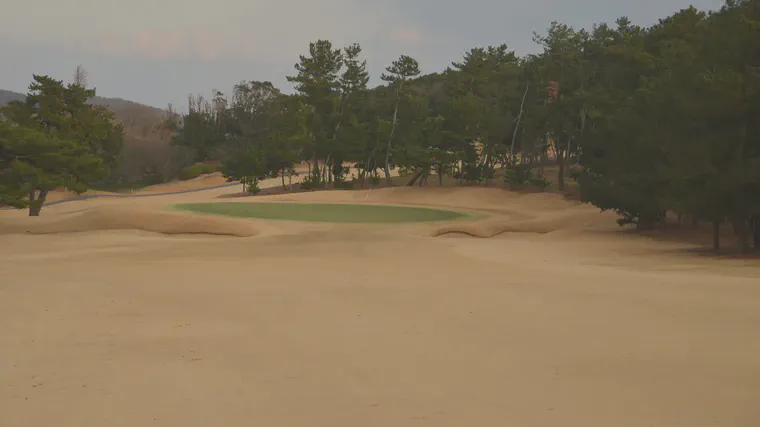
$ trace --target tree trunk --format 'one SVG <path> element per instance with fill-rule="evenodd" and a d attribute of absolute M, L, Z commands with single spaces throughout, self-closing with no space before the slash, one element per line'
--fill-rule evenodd
<path fill-rule="evenodd" d="M 422 177 L 423 173 L 422 171 L 418 171 L 413 177 L 407 184 L 407 186 L 413 186 L 418 179 Z"/>
<path fill-rule="evenodd" d="M 288 176 L 288 191 L 291 192 L 292 192 L 292 175 L 293 177 L 292 171 L 289 171 Z"/>
<path fill-rule="evenodd" d="M 386 180 L 386 184 L 388 187 L 392 186 L 392 181 L 390 171 L 389 163 L 389 159 L 390 155 L 388 150 L 388 152 L 386 155 L 384 170 Z M 389 143 L 388 149 L 389 151 L 390 149 L 390 140 Z"/>
<path fill-rule="evenodd" d="M 564 178 L 565 172 L 564 151 L 558 146 L 556 151 L 556 155 L 558 164 L 558 191 L 565 191 L 565 185 Z"/>
<path fill-rule="evenodd" d="M 35 190 L 30 190 L 30 200 L 32 202 L 29 208 L 29 216 L 35 216 L 33 217 L 39 216 L 49 190 L 41 190 L 36 200 L 34 198 L 35 194 Z"/>
<path fill-rule="evenodd" d="M 326 183 L 327 183 L 327 167 L 329 163 L 331 158 L 331 154 L 328 154 L 327 158 L 326 159 L 323 163 L 323 164 L 321 172 L 321 182 Z"/>
<path fill-rule="evenodd" d="M 281 176 L 282 186 L 283 190 L 286 190 L 285 177 L 285 172 L 284 168 L 281 172 Z"/>
<path fill-rule="evenodd" d="M 326 167 L 330 164 L 330 159 L 332 156 L 332 154 L 328 154 L 327 157 L 322 165 L 322 182 L 326 184 L 327 184 L 328 177 L 327 175 L 329 171 L 330 168 Z"/>
<path fill-rule="evenodd" d="M 35 215 L 33 212 L 34 207 L 36 198 L 36 191 L 37 190 L 33 189 L 29 191 L 29 199 L 30 203 L 29 210 L 29 216 L 38 216 L 39 212 L 38 211 Z"/>
<path fill-rule="evenodd" d="M 441 164 L 438 169 L 439 186 L 443 186 L 443 167 Z"/>
<path fill-rule="evenodd" d="M 717 253 L 720 249 L 720 229 L 721 223 L 720 219 L 713 219 L 712 223 L 713 235 L 713 250 Z"/>
<path fill-rule="evenodd" d="M 756 251 L 760 251 L 760 214 L 752 216 L 753 242 L 753 246 Z"/>
<path fill-rule="evenodd" d="M 510 150 L 510 154 L 512 158 L 513 165 L 516 161 L 516 155 L 514 151 L 515 147 L 516 136 L 519 128 L 524 109 L 523 110 L 525 101 L 530 85 L 530 83 L 526 84 L 526 88 L 521 102 L 520 109 L 515 127 L 512 138 Z"/>
<path fill-rule="evenodd" d="M 372 160 L 372 154 L 371 152 L 368 156 L 367 160 L 361 173 L 360 180 L 360 184 L 361 188 L 364 188 L 365 184 L 365 180 L 369 178 L 368 172 L 370 167 L 370 163 Z"/>
<path fill-rule="evenodd" d="M 391 132 L 388 141 L 385 160 L 385 169 L 386 183 L 388 187 L 392 186 L 392 182 L 390 172 L 389 162 L 390 158 L 390 153 L 392 140 L 395 133 L 397 122 L 397 117 L 400 101 L 400 86 L 397 92 L 397 100 L 395 105 L 393 118 Z"/>

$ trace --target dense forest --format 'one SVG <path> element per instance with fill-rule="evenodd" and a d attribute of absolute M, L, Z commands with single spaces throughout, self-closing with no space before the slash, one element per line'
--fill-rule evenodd
<path fill-rule="evenodd" d="M 720 10 L 707 12 L 689 8 L 662 19 L 650 27 L 635 26 L 626 18 L 580 30 L 554 21 L 546 31 L 533 35 L 540 53 L 519 56 L 506 45 L 473 48 L 440 73 L 421 75 L 417 60 L 404 54 L 387 66 L 380 85 L 370 89 L 366 63 L 359 43 L 341 48 L 324 39 L 313 42 L 299 59 L 289 80 L 297 92 L 286 95 L 267 81 L 242 81 L 229 95 L 217 92 L 209 99 L 191 95 L 184 115 L 170 111 L 163 127 L 174 134 L 174 142 L 194 163 L 219 164 L 226 178 L 240 181 L 254 194 L 262 178 L 292 176 L 296 163 L 307 162 L 311 171 L 304 179 L 304 186 L 338 188 L 349 186 L 391 185 L 391 169 L 399 169 L 411 185 L 425 182 L 433 175 L 440 185 L 447 176 L 469 185 L 503 180 L 505 186 L 545 188 L 550 183 L 536 171 L 541 165 L 555 164 L 557 190 L 564 191 L 567 181 L 577 182 L 582 201 L 619 213 L 621 225 L 632 224 L 642 229 L 660 226 L 667 211 L 691 221 L 709 221 L 715 229 L 714 247 L 719 248 L 719 229 L 723 223 L 731 224 L 743 252 L 760 245 L 760 0 L 728 0 Z M 20 103 L 4 113 L 7 123 L 0 126 L 0 192 L 17 196 L 35 186 L 18 177 L 13 143 L 8 136 L 19 132 L 9 123 L 28 125 L 10 114 Z M 67 170 L 68 181 L 86 182 L 83 176 Z M 89 153 L 111 153 L 94 144 Z"/>

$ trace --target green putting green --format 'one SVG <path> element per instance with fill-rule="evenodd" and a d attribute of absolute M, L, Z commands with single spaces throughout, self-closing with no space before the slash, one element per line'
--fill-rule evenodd
<path fill-rule="evenodd" d="M 460 212 L 428 208 L 381 205 L 335 204 L 236 202 L 218 202 L 216 203 L 199 203 L 174 205 L 178 209 L 200 213 L 250 218 L 302 221 L 367 223 L 388 223 L 445 221 L 471 217 L 471 215 Z"/>

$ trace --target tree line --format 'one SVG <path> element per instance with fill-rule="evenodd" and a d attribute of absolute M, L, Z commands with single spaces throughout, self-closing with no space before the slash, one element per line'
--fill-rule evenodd
<path fill-rule="evenodd" d="M 729 0 L 718 11 L 681 10 L 647 27 L 634 25 L 627 18 L 581 30 L 556 22 L 533 38 L 541 51 L 520 57 L 506 45 L 472 48 L 443 72 L 422 75 L 417 60 L 404 54 L 387 66 L 380 85 L 369 89 L 369 76 L 359 43 L 340 48 L 325 40 L 314 41 L 299 59 L 289 79 L 296 93 L 286 95 L 269 82 L 243 81 L 228 96 L 217 91 L 210 99 L 191 95 L 186 114 L 172 114 L 165 125 L 175 133 L 174 143 L 191 151 L 196 162 L 216 161 L 230 180 L 241 180 L 249 191 L 257 192 L 259 179 L 275 176 L 292 177 L 296 163 L 308 162 L 310 171 L 303 184 L 312 187 L 343 187 L 352 178 L 359 185 L 391 184 L 391 169 L 399 169 L 412 184 L 426 182 L 429 176 L 452 177 L 460 182 L 477 183 L 503 179 L 507 186 L 548 186 L 548 181 L 537 172 L 539 165 L 556 164 L 556 184 L 561 192 L 570 178 L 577 183 L 582 200 L 620 215 L 620 222 L 644 229 L 662 225 L 667 211 L 689 221 L 712 223 L 717 249 L 722 224 L 731 224 L 742 251 L 760 247 L 760 84 L 760 0 Z"/>
<path fill-rule="evenodd" d="M 507 185 L 549 185 L 536 171 L 537 165 L 550 162 L 557 165 L 557 185 L 562 192 L 567 178 L 577 181 L 583 201 L 620 214 L 620 223 L 649 229 L 662 223 L 668 211 L 692 221 L 712 222 L 717 249 L 721 224 L 731 223 L 743 251 L 760 247 L 760 132 L 758 85 L 760 59 L 759 0 L 729 0 L 720 10 L 707 12 L 692 8 L 681 10 L 648 27 L 635 26 L 626 17 L 585 30 L 554 22 L 543 34 L 533 34 L 542 51 L 521 57 L 504 45 L 472 49 L 443 72 L 421 76 L 416 59 L 403 55 L 387 67 L 380 86 L 369 90 L 367 69 L 358 43 L 339 50 L 326 40 L 313 41 L 288 80 L 295 84 L 296 94 L 284 95 L 268 82 L 242 82 L 228 99 L 218 92 L 210 102 L 192 96 L 188 113 L 180 118 L 176 143 L 194 149 L 199 161 L 219 159 L 227 176 L 245 181 L 254 192 L 259 178 L 291 175 L 295 162 L 308 161 L 311 171 L 305 182 L 313 186 L 341 186 L 352 168 L 362 186 L 366 180 L 379 181 L 379 170 L 389 186 L 392 166 L 410 174 L 410 184 L 426 181 L 430 174 L 472 182 L 492 181 L 501 169 Z"/>

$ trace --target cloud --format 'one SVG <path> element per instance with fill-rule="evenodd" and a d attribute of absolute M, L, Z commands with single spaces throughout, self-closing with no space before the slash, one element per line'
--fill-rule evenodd
<path fill-rule="evenodd" d="M 420 30 L 412 28 L 400 28 L 395 30 L 392 34 L 392 40 L 402 43 L 416 43 L 422 41 L 422 34 Z"/>
<path fill-rule="evenodd" d="M 83 52 L 96 52 L 107 55 L 136 57 L 154 60 L 165 59 L 186 59 L 213 60 L 225 57 L 265 54 L 271 57 L 292 56 L 305 50 L 309 42 L 317 38 L 331 39 L 340 46 L 353 42 L 387 38 L 386 28 L 399 24 L 397 8 L 360 0 L 239 0 L 219 0 L 212 2 L 197 0 L 132 0 L 128 6 L 115 10 L 110 2 L 94 2 L 90 0 L 39 0 L 35 2 L 13 2 L 4 11 L 10 16 L 34 16 L 37 27 L 45 31 L 28 32 L 27 19 L 10 20 L 0 28 L 0 37 L 11 36 L 26 45 L 63 47 Z"/>
<path fill-rule="evenodd" d="M 210 61 L 233 54 L 236 46 L 232 43 L 208 33 L 197 32 L 192 34 L 180 31 L 157 31 L 149 29 L 141 29 L 125 35 L 115 35 L 111 34 L 96 38 L 94 37 L 78 39 L 61 44 L 63 49 L 72 53 L 96 54 L 114 58 L 135 59 L 154 61 L 192 60 Z"/>
<path fill-rule="evenodd" d="M 149 30 L 142 30 L 137 35 L 132 47 L 137 55 L 150 59 L 176 59 L 185 54 L 188 48 L 186 35 L 176 32 L 164 35 L 155 34 Z"/>

